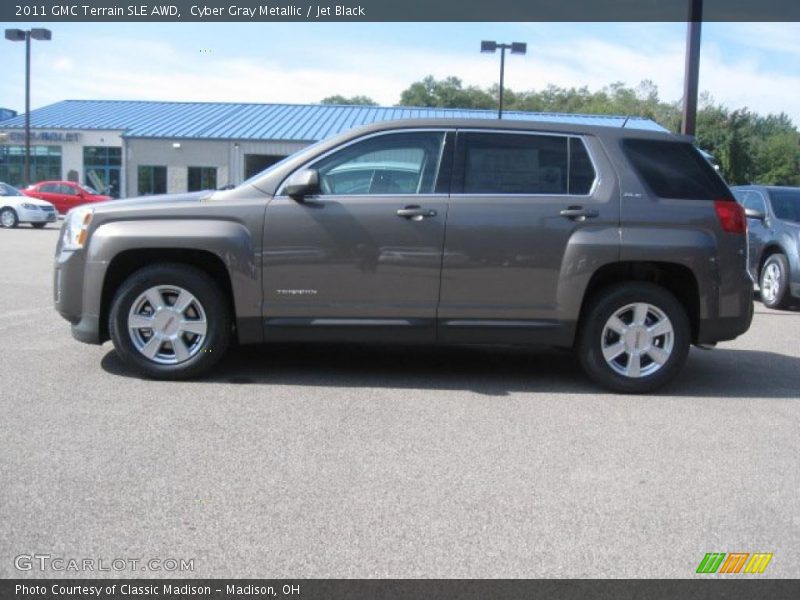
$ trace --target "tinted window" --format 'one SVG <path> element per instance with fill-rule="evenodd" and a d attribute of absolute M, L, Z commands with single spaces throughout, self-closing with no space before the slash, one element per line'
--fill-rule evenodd
<path fill-rule="evenodd" d="M 462 135 L 463 161 L 463 192 L 483 194 L 539 194 L 558 195 L 571 194 L 584 195 L 589 193 L 595 179 L 594 168 L 582 140 L 561 136 L 495 133 L 466 133 Z"/>
<path fill-rule="evenodd" d="M 77 193 L 76 189 L 69 185 L 65 184 L 61 184 L 59 187 L 58 193 L 60 193 L 64 195 L 76 195 Z"/>
<path fill-rule="evenodd" d="M 354 144 L 322 159 L 313 165 L 319 172 L 322 193 L 331 195 L 404 194 L 434 193 L 444 137 L 442 132 L 421 132 L 383 135 Z"/>
<path fill-rule="evenodd" d="M 44 193 L 60 193 L 60 184 L 44 184 L 39 187 L 39 192 Z"/>
<path fill-rule="evenodd" d="M 505 134 L 468 133 L 464 135 L 464 170 L 463 193 L 510 194 L 567 194 L 568 152 L 567 148 L 568 138 L 552 136 Z"/>
<path fill-rule="evenodd" d="M 165 166 L 152 166 L 146 165 L 144 166 L 139 166 L 137 174 L 138 191 L 138 195 L 161 194 L 166 193 L 166 187 L 167 170 Z"/>
<path fill-rule="evenodd" d="M 596 174 L 592 163 L 583 141 L 577 138 L 570 138 L 570 156 L 569 179 L 569 193 L 575 195 L 585 195 L 590 193 Z"/>
<path fill-rule="evenodd" d="M 217 167 L 190 167 L 188 169 L 188 174 L 187 191 L 199 191 L 203 190 L 216 189 L 217 185 Z"/>
<path fill-rule="evenodd" d="M 686 199 L 713 199 L 730 198 L 730 193 L 724 183 L 711 166 L 691 144 L 685 142 L 627 139 L 622 142 L 623 150 L 636 171 L 655 195 L 663 198 Z"/>
<path fill-rule="evenodd" d="M 796 222 L 800 222 L 800 191 L 786 190 L 770 190 L 771 203 L 774 214 L 778 219 Z"/>

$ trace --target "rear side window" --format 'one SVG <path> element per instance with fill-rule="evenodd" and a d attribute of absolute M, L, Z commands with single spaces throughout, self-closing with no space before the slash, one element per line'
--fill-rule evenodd
<path fill-rule="evenodd" d="M 595 179 L 595 172 L 583 143 L 580 139 L 561 136 L 495 133 L 473 133 L 467 132 L 460 135 L 460 143 L 462 158 L 462 192 L 469 194 L 544 194 L 549 195 L 588 194 Z"/>
<path fill-rule="evenodd" d="M 681 199 L 717 199 L 730 198 L 730 193 L 724 183 L 711 166 L 690 143 L 672 141 L 625 139 L 622 143 L 623 151 L 638 174 L 655 195 L 662 198 Z"/>

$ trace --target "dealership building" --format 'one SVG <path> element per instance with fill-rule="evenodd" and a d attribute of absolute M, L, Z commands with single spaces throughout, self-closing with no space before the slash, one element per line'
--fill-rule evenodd
<path fill-rule="evenodd" d="M 46 180 L 71 180 L 109 192 L 116 197 L 191 191 L 235 185 L 288 155 L 312 143 L 358 126 L 380 121 L 411 118 L 470 118 L 497 119 L 497 111 L 427 108 L 322 105 L 174 102 L 66 100 L 31 111 L 31 176 L 34 182 Z M 23 185 L 25 148 L 25 115 L 8 116 L 0 121 L 0 180 L 18 186 Z M 664 130 L 658 123 L 643 118 L 506 111 L 503 118 Z"/>

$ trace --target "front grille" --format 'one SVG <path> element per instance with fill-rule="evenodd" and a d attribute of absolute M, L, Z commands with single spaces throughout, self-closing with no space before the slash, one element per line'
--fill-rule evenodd
<path fill-rule="evenodd" d="M 40 206 L 39 208 L 47 212 L 54 212 L 55 210 L 56 209 L 52 206 Z"/>

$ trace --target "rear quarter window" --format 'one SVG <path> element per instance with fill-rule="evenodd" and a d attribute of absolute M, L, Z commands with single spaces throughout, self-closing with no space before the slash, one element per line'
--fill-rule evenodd
<path fill-rule="evenodd" d="M 674 199 L 705 199 L 709 200 L 731 198 L 731 194 L 726 185 L 705 158 L 690 143 L 674 141 L 634 139 L 624 139 L 622 143 L 623 152 L 647 187 L 658 197 Z"/>

